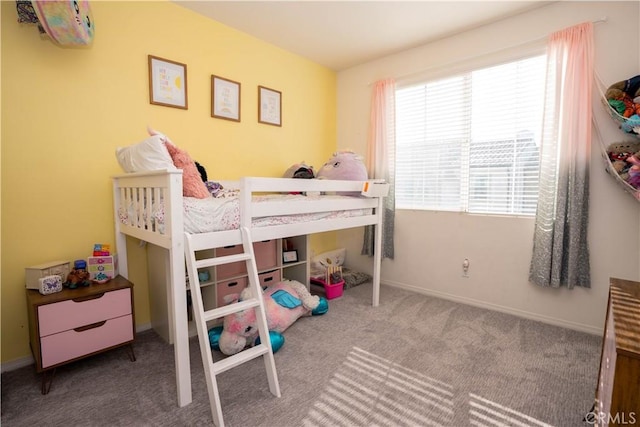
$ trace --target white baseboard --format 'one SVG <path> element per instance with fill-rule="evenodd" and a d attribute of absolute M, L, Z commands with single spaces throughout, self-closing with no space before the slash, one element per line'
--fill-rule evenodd
<path fill-rule="evenodd" d="M 522 310 L 474 299 L 462 297 L 455 295 L 433 290 L 421 288 L 397 282 L 385 280 L 381 280 L 382 284 L 411 291 L 417 293 L 444 299 L 452 301 L 477 307 L 505 313 L 528 319 L 542 322 L 548 324 L 600 336 L 603 334 L 603 329 L 584 324 L 569 321 Z"/>
<path fill-rule="evenodd" d="M 30 355 L 28 356 L 17 359 L 7 362 L 3 362 L 0 366 L 0 373 L 8 372 L 25 367 L 31 365 L 35 363 L 34 357 Z M 151 322 L 143 325 L 138 325 L 136 328 L 136 333 L 138 333 L 151 329 Z"/>

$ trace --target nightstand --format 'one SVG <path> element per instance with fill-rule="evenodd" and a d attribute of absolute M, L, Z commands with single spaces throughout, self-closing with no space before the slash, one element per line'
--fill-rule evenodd
<path fill-rule="evenodd" d="M 48 394 L 57 367 L 92 355 L 123 346 L 128 346 L 131 361 L 135 361 L 132 345 L 135 335 L 133 292 L 133 284 L 120 275 L 108 282 L 75 289 L 64 289 L 60 292 L 48 295 L 41 295 L 38 291 L 27 289 L 30 342 L 37 372 L 42 374 L 42 394 Z"/>

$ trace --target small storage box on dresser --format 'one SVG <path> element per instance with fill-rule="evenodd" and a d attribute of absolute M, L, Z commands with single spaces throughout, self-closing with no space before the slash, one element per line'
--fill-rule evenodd
<path fill-rule="evenodd" d="M 100 280 L 106 278 L 111 279 L 118 275 L 117 255 L 104 256 L 96 256 L 88 257 L 88 272 L 89 270 L 91 280 Z"/>
<path fill-rule="evenodd" d="M 57 275 L 61 277 L 62 282 L 66 281 L 68 275 L 70 271 L 70 261 L 55 261 L 25 268 L 26 288 L 29 289 L 40 290 L 40 283 L 39 279 L 53 275 Z"/>
<path fill-rule="evenodd" d="M 42 372 L 42 394 L 46 394 L 50 388 L 52 377 L 47 381 L 47 371 L 67 363 L 120 346 L 129 345 L 131 360 L 135 360 L 131 346 L 135 337 L 132 283 L 119 275 L 105 284 L 96 284 L 76 289 L 68 289 L 49 295 L 42 295 L 37 291 L 27 289 L 30 341 L 37 372 Z"/>

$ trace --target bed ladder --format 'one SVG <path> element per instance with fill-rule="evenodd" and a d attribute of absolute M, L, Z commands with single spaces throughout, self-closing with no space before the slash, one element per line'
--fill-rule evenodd
<path fill-rule="evenodd" d="M 241 234 L 243 253 L 219 257 L 196 259 L 196 252 L 214 248 L 205 234 L 193 234 L 185 233 L 185 250 L 193 310 L 198 334 L 202 360 L 205 372 L 211 410 L 214 424 L 219 427 L 224 426 L 219 392 L 216 379 L 217 375 L 230 369 L 260 356 L 263 356 L 270 391 L 277 397 L 281 396 L 272 348 L 268 330 L 265 310 L 249 228 L 243 227 L 237 232 Z M 245 260 L 252 297 L 242 301 L 205 311 L 204 308 L 198 273 L 198 269 L 237 262 Z M 260 344 L 254 346 L 215 362 L 213 360 L 208 333 L 207 322 L 222 318 L 226 315 L 242 311 L 247 309 L 255 309 L 260 339 Z"/>

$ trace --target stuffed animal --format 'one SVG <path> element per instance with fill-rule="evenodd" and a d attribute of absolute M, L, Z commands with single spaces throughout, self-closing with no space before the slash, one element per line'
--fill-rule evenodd
<path fill-rule="evenodd" d="M 312 179 L 315 177 L 315 173 L 313 167 L 306 164 L 304 161 L 293 165 L 287 169 L 283 175 L 283 178 L 291 178 Z"/>
<path fill-rule="evenodd" d="M 328 310 L 327 298 L 311 295 L 306 286 L 299 282 L 291 280 L 279 282 L 264 289 L 263 295 L 269 333 L 273 352 L 279 350 L 284 343 L 283 332 L 300 317 L 325 314 Z M 212 328 L 209 332 L 209 338 L 212 349 L 220 350 L 224 355 L 232 355 L 242 351 L 245 347 L 259 344 L 259 333 L 254 309 L 250 309 L 228 315 L 224 319 L 222 327 Z M 246 288 L 235 301 L 240 301 L 251 296 L 250 289 Z"/>
<path fill-rule="evenodd" d="M 364 181 L 368 179 L 368 173 L 361 156 L 350 150 L 335 152 L 330 159 L 326 162 L 318 172 L 316 176 L 319 179 L 346 180 Z M 359 196 L 361 192 L 344 192 L 340 194 L 346 195 Z"/>
<path fill-rule="evenodd" d="M 63 285 L 70 289 L 75 289 L 81 286 L 88 286 L 91 284 L 90 277 L 90 273 L 85 269 L 76 269 L 74 268 L 68 273 L 66 281 Z"/>
<path fill-rule="evenodd" d="M 624 94 L 628 95 L 629 97 L 633 99 L 640 96 L 640 74 L 627 80 L 620 81 L 610 86 L 607 91 L 605 95 L 607 99 L 622 99 Z"/>
<path fill-rule="evenodd" d="M 348 180 L 364 181 L 368 179 L 368 173 L 361 156 L 350 150 L 335 152 L 330 159 L 326 162 L 318 172 L 316 176 L 319 179 Z"/>

